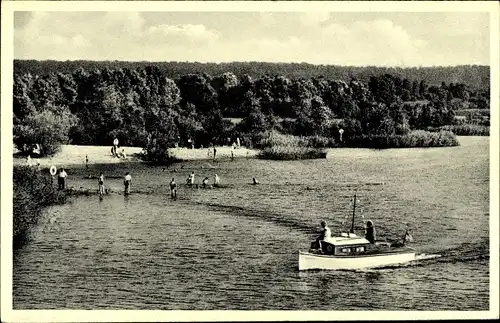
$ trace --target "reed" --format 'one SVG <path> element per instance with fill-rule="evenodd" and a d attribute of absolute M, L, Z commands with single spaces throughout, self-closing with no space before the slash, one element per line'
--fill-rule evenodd
<path fill-rule="evenodd" d="M 347 141 L 346 146 L 350 147 L 383 149 L 390 148 L 411 148 L 442 147 L 458 146 L 459 142 L 456 138 L 455 134 L 449 131 L 432 132 L 420 130 L 416 130 L 404 135 L 378 136 L 358 136 L 351 138 Z"/>
<path fill-rule="evenodd" d="M 275 131 L 269 133 L 261 140 L 260 145 L 261 150 L 257 156 L 262 159 L 283 160 L 316 159 L 314 158 L 326 158 L 326 151 L 322 148 L 328 146 L 328 140 L 321 140 L 321 138 L 316 136 L 312 137 L 303 137 L 281 134 Z"/>
<path fill-rule="evenodd" d="M 309 147 L 289 146 L 274 146 L 272 147 L 268 147 L 263 149 L 259 152 L 258 157 L 262 159 L 283 160 L 292 160 L 309 159 L 326 158 L 327 153 L 325 150 L 316 148 Z"/>
<path fill-rule="evenodd" d="M 485 125 L 467 124 L 463 124 L 461 125 L 448 125 L 442 126 L 436 129 L 432 129 L 435 131 L 449 131 L 459 136 L 490 136 L 490 127 Z"/>

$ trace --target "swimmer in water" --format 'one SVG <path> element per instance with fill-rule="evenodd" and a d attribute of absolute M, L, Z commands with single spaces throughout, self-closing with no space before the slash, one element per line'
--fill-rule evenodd
<path fill-rule="evenodd" d="M 253 185 L 259 184 L 258 180 L 254 177 L 253 178 Z"/>

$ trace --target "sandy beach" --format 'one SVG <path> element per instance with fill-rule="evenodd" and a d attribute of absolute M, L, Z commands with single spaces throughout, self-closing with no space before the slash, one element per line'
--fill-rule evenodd
<path fill-rule="evenodd" d="M 126 158 L 118 158 L 111 156 L 111 146 L 91 146 L 63 145 L 60 151 L 53 156 L 41 158 L 32 157 L 31 160 L 32 165 L 36 165 L 38 161 L 43 169 L 54 165 L 59 168 L 60 167 L 75 165 L 85 165 L 86 156 L 88 156 L 88 164 L 109 164 L 127 162 L 143 162 L 138 157 L 142 150 L 142 147 L 132 147 L 120 146 L 120 152 L 123 147 L 125 152 Z M 213 160 L 213 149 L 210 149 L 210 156 L 208 153 L 208 148 L 199 149 L 177 148 L 173 148 L 169 150 L 173 156 L 183 160 Z M 234 150 L 234 154 L 235 158 L 248 157 L 254 157 L 258 151 L 241 147 Z M 231 146 L 216 147 L 217 150 L 216 159 L 231 158 Z M 14 156 L 13 165 L 19 165 L 26 164 L 26 158 Z"/>

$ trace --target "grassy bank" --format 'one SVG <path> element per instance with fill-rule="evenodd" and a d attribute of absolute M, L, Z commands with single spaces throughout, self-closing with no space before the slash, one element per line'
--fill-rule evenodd
<path fill-rule="evenodd" d="M 13 170 L 13 244 L 15 248 L 22 246 L 29 240 L 31 229 L 39 222 L 43 208 L 51 205 L 64 203 L 66 199 L 66 193 L 57 191 L 56 187 L 56 183 L 52 183 L 50 177 L 43 174 L 34 167 L 22 166 L 15 166 Z"/>

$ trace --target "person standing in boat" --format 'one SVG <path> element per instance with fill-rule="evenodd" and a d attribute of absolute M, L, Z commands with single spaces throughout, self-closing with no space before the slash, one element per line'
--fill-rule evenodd
<path fill-rule="evenodd" d="M 320 249 L 322 249 L 321 242 L 322 241 L 328 241 L 331 237 L 331 231 L 329 227 L 327 225 L 326 221 L 321 221 L 321 231 L 319 236 L 316 240 L 316 246 Z"/>
<path fill-rule="evenodd" d="M 322 231 L 321 231 L 319 239 L 323 241 L 328 241 L 331 237 L 331 231 L 330 229 L 327 225 L 326 221 L 321 221 L 321 223 Z"/>
<path fill-rule="evenodd" d="M 371 244 L 375 244 L 376 238 L 376 233 L 374 225 L 373 227 L 373 222 L 370 220 L 368 220 L 366 224 L 365 233 L 365 237 Z"/>
<path fill-rule="evenodd" d="M 129 172 L 126 172 L 126 174 L 124 178 L 124 182 L 125 192 L 126 195 L 130 194 L 131 178 L 132 180 L 131 174 L 130 176 Z"/>
<path fill-rule="evenodd" d="M 176 189 L 177 185 L 174 178 L 173 177 L 170 183 L 171 196 L 172 198 L 176 198 L 176 191 L 177 191 Z"/>

